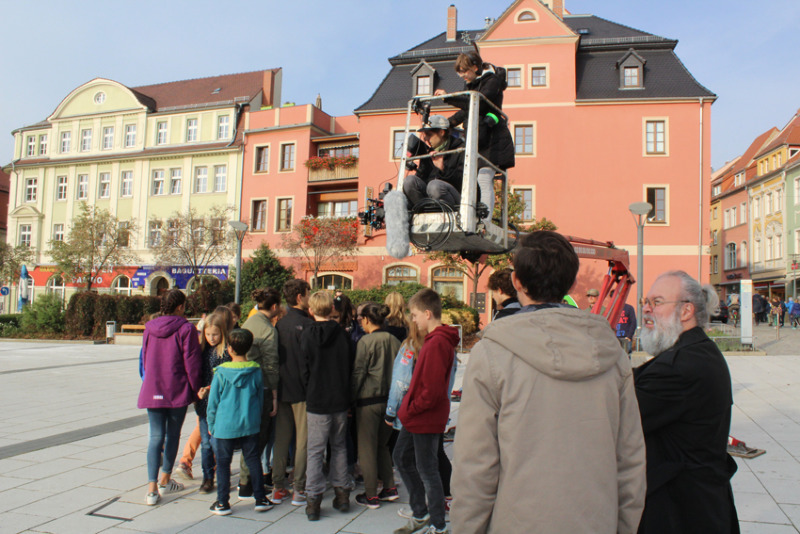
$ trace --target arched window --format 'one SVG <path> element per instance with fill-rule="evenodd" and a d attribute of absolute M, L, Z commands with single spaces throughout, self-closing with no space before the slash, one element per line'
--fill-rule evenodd
<path fill-rule="evenodd" d="M 132 290 L 131 283 L 130 279 L 126 276 L 119 276 L 113 281 L 112 286 L 112 293 L 119 294 L 124 294 L 130 296 Z"/>
<path fill-rule="evenodd" d="M 387 285 L 397 285 L 401 283 L 412 283 L 418 281 L 418 270 L 412 266 L 406 265 L 394 265 L 386 268 L 386 275 L 385 279 Z"/>
<path fill-rule="evenodd" d="M 742 241 L 739 251 L 739 258 L 740 260 L 739 265 L 742 267 L 746 267 L 748 264 L 748 258 L 747 243 L 746 241 Z"/>
<path fill-rule="evenodd" d="M 530 10 L 524 10 L 518 14 L 517 18 L 517 22 L 533 22 L 537 20 L 536 14 Z"/>
<path fill-rule="evenodd" d="M 438 293 L 443 296 L 449 296 L 458 300 L 464 303 L 464 273 L 460 270 L 454 267 L 439 267 L 432 270 L 432 288 Z"/>
<path fill-rule="evenodd" d="M 46 284 L 46 294 L 53 294 L 57 296 L 63 302 L 65 295 L 65 286 L 63 278 L 59 275 L 52 275 L 48 280 Z"/>
<path fill-rule="evenodd" d="M 725 258 L 725 269 L 737 269 L 737 248 L 735 243 L 730 243 L 725 246 L 726 251 Z"/>
<path fill-rule="evenodd" d="M 312 279 L 311 285 L 312 289 L 326 289 L 333 290 L 335 289 L 348 290 L 352 289 L 352 281 L 350 278 L 340 274 L 330 273 L 319 275 L 314 279 Z"/>

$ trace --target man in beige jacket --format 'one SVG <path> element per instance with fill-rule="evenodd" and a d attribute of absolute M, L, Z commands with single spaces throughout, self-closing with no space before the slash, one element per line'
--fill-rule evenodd
<path fill-rule="evenodd" d="M 556 232 L 538 231 L 526 237 L 515 254 L 513 280 L 522 307 L 516 314 L 491 323 L 471 353 L 465 376 L 453 467 L 451 525 L 454 534 L 494 532 L 624 534 L 637 532 L 645 497 L 645 448 L 630 363 L 604 318 L 559 303 L 574 283 L 579 263 L 571 244 Z"/>

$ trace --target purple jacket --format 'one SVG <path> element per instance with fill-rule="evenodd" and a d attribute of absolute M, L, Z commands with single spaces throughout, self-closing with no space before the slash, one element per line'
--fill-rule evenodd
<path fill-rule="evenodd" d="M 137 404 L 138 408 L 177 408 L 190 405 L 198 399 L 197 392 L 202 385 L 202 360 L 196 328 L 183 317 L 167 315 L 151 320 L 146 325 L 143 338 L 142 353 L 142 362 L 144 377 Z"/>

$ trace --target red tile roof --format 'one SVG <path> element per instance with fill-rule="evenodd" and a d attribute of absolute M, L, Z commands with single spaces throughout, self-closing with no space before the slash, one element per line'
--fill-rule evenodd
<path fill-rule="evenodd" d="M 747 169 L 754 163 L 754 159 L 756 154 L 780 132 L 775 126 L 769 130 L 756 137 L 748 148 L 741 157 L 734 170 L 736 174 Z"/>
<path fill-rule="evenodd" d="M 763 150 L 758 154 L 760 156 L 769 152 L 783 145 L 792 145 L 796 146 L 800 145 L 800 109 L 797 112 L 776 138 Z"/>

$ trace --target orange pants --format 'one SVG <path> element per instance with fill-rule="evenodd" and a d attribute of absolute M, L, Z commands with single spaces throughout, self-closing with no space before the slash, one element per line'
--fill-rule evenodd
<path fill-rule="evenodd" d="M 193 460 L 201 443 L 201 439 L 199 423 L 199 417 L 197 423 L 186 444 L 180 462 L 190 468 L 192 467 Z"/>

